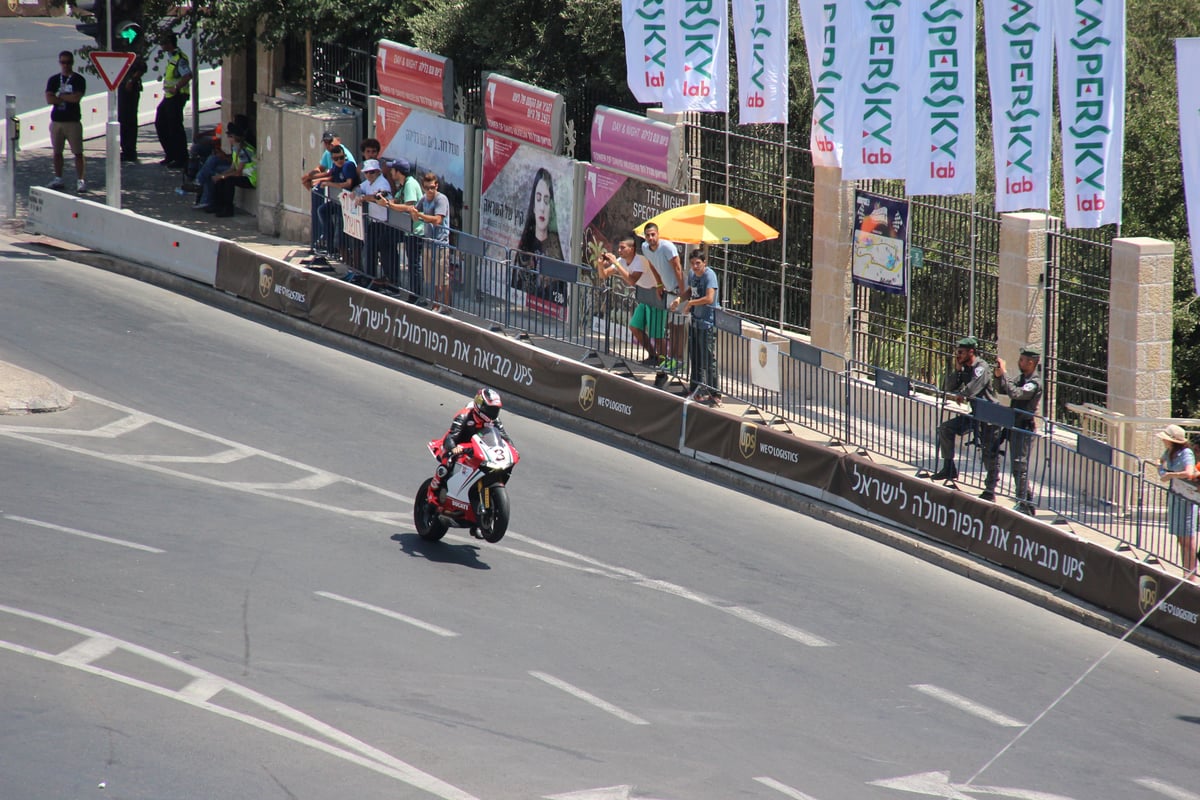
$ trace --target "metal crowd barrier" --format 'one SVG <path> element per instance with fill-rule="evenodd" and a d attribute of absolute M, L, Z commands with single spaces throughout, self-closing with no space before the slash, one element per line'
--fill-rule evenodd
<path fill-rule="evenodd" d="M 371 286 L 411 297 L 432 298 L 437 290 L 436 266 L 444 266 L 452 307 L 498 327 L 577 346 L 583 354 L 603 354 L 613 369 L 628 369 L 645 361 L 646 353 L 630 334 L 628 324 L 638 301 L 665 308 L 666 301 L 649 292 L 632 290 L 616 281 L 599 282 L 593 268 L 509 249 L 460 231 L 452 231 L 448 247 L 411 234 L 410 216 L 391 212 L 387 221 L 364 219 L 364 241 L 345 241 L 338 203 L 313 190 L 313 221 L 324 207 L 323 227 L 314 226 L 313 249 L 379 281 Z M 797 341 L 778 338 L 779 392 L 754 382 L 754 345 L 773 335 L 763 326 L 723 309 L 717 313 L 718 386 L 704 387 L 747 405 L 767 422 L 798 424 L 829 438 L 832 443 L 888 458 L 929 474 L 941 465 L 935 434 L 940 422 L 962 413 L 973 419 L 972 429 L 956 441 L 957 485 L 967 490 L 981 490 L 985 473 L 982 426 L 994 425 L 999 432 L 1015 423 L 1010 409 L 999 404 L 982 404 L 974 415 L 937 387 Z M 1035 503 L 1056 519 L 1095 530 L 1165 563 L 1179 565 L 1178 547 L 1165 522 L 1169 488 L 1146 477 L 1146 462 L 1078 430 L 1038 417 L 1029 456 L 1029 477 Z M 669 371 L 675 389 L 689 385 L 689 316 L 668 312 L 668 352 L 675 357 Z M 997 451 L 997 496 L 1015 500 L 1006 440 Z M 1195 514 L 1200 493 L 1184 498 Z M 420 260 L 422 270 L 409 269 L 415 258 Z"/>

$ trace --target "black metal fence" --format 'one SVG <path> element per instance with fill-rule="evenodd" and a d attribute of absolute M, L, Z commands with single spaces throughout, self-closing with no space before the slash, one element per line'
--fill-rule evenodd
<path fill-rule="evenodd" d="M 813 170 L 810 151 L 784 139 L 785 129 L 781 126 L 755 125 L 726 128 L 724 115 L 702 114 L 687 129 L 687 149 L 691 160 L 692 190 L 703 200 L 731 205 L 753 214 L 783 233 L 779 239 L 747 246 L 715 247 L 709 261 L 721 276 L 722 304 L 737 311 L 747 319 L 805 333 L 811 329 L 812 281 Z"/>
<path fill-rule="evenodd" d="M 1090 403 L 1107 406 L 1107 382 L 1112 240 L 1112 228 L 1067 231 L 1058 218 L 1050 218 L 1047 235 L 1046 288 L 1046 319 L 1055 323 L 1046 327 L 1046 351 L 1052 356 L 1046 360 L 1045 383 L 1053 388 L 1051 413 L 1055 418 L 1078 422 L 1068 410 L 1068 405 Z"/>

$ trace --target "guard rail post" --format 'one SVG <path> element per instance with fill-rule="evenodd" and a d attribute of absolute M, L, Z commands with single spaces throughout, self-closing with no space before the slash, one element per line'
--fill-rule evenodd
<path fill-rule="evenodd" d="M 6 156 L 4 164 L 4 173 L 0 181 L 0 207 L 4 209 L 5 218 L 11 220 L 16 218 L 16 154 L 19 148 L 20 121 L 15 112 L 16 102 L 16 95 L 5 95 L 6 143 Z"/>

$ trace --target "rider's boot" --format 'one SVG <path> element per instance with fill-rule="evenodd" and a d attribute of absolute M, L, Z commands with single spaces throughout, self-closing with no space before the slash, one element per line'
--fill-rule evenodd
<path fill-rule="evenodd" d="M 440 503 L 444 498 L 445 490 L 442 484 L 443 479 L 448 475 L 449 470 L 446 464 L 440 462 L 430 483 L 430 489 Z"/>

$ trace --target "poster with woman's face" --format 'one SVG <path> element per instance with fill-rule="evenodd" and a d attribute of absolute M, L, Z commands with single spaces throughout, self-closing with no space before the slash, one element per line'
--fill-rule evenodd
<path fill-rule="evenodd" d="M 553 155 L 540 148 L 520 144 L 489 132 L 484 135 L 480 219 L 480 236 L 504 247 L 573 263 L 572 239 L 574 162 L 567 158 Z"/>

